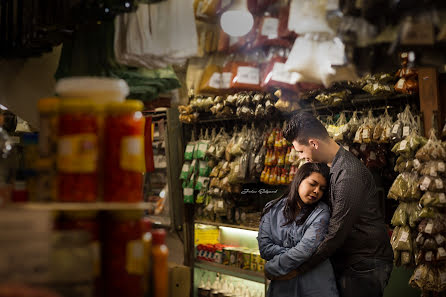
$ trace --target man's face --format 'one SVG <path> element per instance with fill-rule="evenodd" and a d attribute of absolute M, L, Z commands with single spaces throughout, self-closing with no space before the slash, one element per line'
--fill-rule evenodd
<path fill-rule="evenodd" d="M 317 149 L 318 145 L 313 141 L 315 140 L 309 140 L 308 144 L 303 144 L 299 143 L 296 139 L 292 143 L 294 148 L 297 152 L 299 154 L 299 158 L 303 158 L 304 159 L 308 162 L 318 162 L 316 155 L 317 155 Z"/>

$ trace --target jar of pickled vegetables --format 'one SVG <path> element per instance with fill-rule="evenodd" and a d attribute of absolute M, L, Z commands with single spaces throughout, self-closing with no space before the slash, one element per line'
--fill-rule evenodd
<path fill-rule="evenodd" d="M 93 102 L 83 99 L 65 99 L 61 101 L 60 110 L 58 136 L 58 152 L 57 157 L 58 179 L 58 200 L 65 202 L 91 202 L 96 201 L 98 190 L 98 155 L 99 147 L 98 135 L 99 131 L 98 120 L 99 106 Z"/>
<path fill-rule="evenodd" d="M 107 113 L 104 126 L 104 150 L 105 154 L 104 161 L 104 201 L 139 202 L 143 199 L 142 187 L 143 179 L 143 172 L 145 168 L 144 155 L 144 118 L 141 112 L 143 105 L 141 101 L 133 100 L 128 100 L 122 103 L 111 103 L 107 105 Z"/>
<path fill-rule="evenodd" d="M 104 254 L 103 263 L 106 288 L 105 296 L 112 297 L 120 297 L 124 296 L 131 297 L 139 297 L 143 296 L 144 287 L 143 284 L 145 268 L 144 267 L 144 245 L 142 239 L 144 227 L 141 219 L 143 214 L 137 211 L 120 211 L 111 214 L 107 221 L 107 228 L 105 229 L 103 250 Z"/>

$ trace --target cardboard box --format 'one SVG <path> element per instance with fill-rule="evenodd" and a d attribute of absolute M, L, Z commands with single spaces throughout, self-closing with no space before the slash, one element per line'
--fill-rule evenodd
<path fill-rule="evenodd" d="M 174 263 L 169 263 L 169 297 L 190 297 L 191 285 L 191 271 L 190 267 L 185 266 Z"/>

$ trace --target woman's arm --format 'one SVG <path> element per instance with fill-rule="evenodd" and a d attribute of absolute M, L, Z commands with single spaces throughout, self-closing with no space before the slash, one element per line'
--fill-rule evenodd
<path fill-rule="evenodd" d="M 321 209 L 305 232 L 301 240 L 297 244 L 297 245 L 289 249 L 285 252 L 276 256 L 266 263 L 265 268 L 267 275 L 278 277 L 286 275 L 297 268 L 303 263 L 310 258 L 324 238 L 327 231 L 329 219 L 330 215 L 328 209 Z"/>
<path fill-rule="evenodd" d="M 262 258 L 268 261 L 272 259 L 279 254 L 283 253 L 288 249 L 276 244 L 272 240 L 272 235 L 270 222 L 271 220 L 271 210 L 262 217 L 259 228 L 258 237 L 257 237 L 260 253 Z"/>

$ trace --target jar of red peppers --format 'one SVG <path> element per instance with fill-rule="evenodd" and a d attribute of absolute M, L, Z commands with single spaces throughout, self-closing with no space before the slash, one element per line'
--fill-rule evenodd
<path fill-rule="evenodd" d="M 98 152 L 99 148 L 98 135 L 99 131 L 98 120 L 99 106 L 93 102 L 85 99 L 65 99 L 61 101 L 60 109 L 58 139 L 58 153 L 57 157 L 58 177 L 58 200 L 65 202 L 91 202 L 96 201 L 98 189 Z"/>
<path fill-rule="evenodd" d="M 142 241 L 143 230 L 142 213 L 137 211 L 130 212 L 128 211 L 122 211 L 111 214 L 107 221 L 107 227 L 104 235 L 104 259 L 104 273 L 106 288 L 105 296 L 110 297 L 120 297 L 124 296 L 131 297 L 139 297 L 143 296 L 144 286 L 143 287 L 144 273 L 144 262 L 145 258 L 144 253 L 144 245 Z"/>
<path fill-rule="evenodd" d="M 105 119 L 104 146 L 105 155 L 104 162 L 104 200 L 116 202 L 138 202 L 142 201 L 143 197 L 142 191 L 143 173 L 145 165 L 144 160 L 144 118 L 141 112 L 143 105 L 141 101 L 133 100 L 128 100 L 122 103 L 112 103 L 107 106 L 107 115 Z"/>

